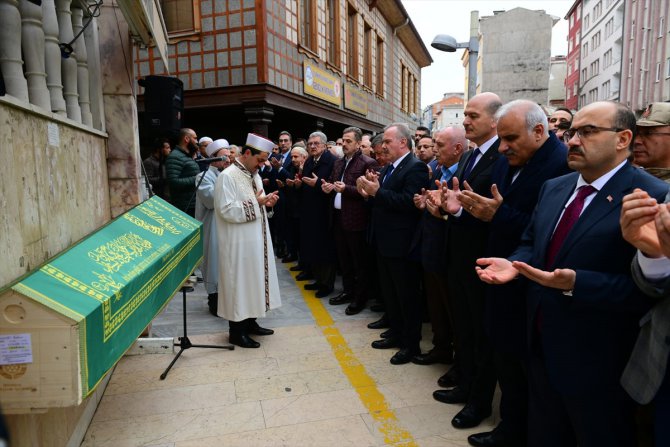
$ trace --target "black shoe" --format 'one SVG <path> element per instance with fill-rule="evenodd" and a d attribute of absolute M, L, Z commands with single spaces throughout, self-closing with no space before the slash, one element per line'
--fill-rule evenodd
<path fill-rule="evenodd" d="M 303 271 L 304 269 L 304 267 L 298 264 L 299 265 L 294 266 L 289 268 L 289 270 L 294 272 L 299 271 Z"/>
<path fill-rule="evenodd" d="M 315 296 L 318 298 L 323 298 L 329 295 L 333 292 L 333 287 L 328 287 L 330 288 L 319 288 L 316 293 Z"/>
<path fill-rule="evenodd" d="M 306 284 L 304 286 L 305 291 L 306 290 L 318 290 L 322 288 L 322 287 L 319 283 L 315 282 L 312 283 Z"/>
<path fill-rule="evenodd" d="M 203 283 L 204 279 L 202 277 L 198 276 L 197 277 L 197 282 L 199 283 Z"/>
<path fill-rule="evenodd" d="M 451 367 L 448 372 L 441 376 L 438 380 L 438 386 L 445 388 L 449 388 L 454 387 L 458 385 L 458 373 L 455 367 Z"/>
<path fill-rule="evenodd" d="M 444 403 L 451 404 L 466 403 L 468 398 L 468 393 L 464 392 L 461 388 L 457 387 L 450 390 L 437 390 L 433 392 L 433 398 L 438 401 Z"/>
<path fill-rule="evenodd" d="M 390 327 L 390 325 L 386 317 L 384 315 L 382 318 L 374 322 L 368 324 L 367 327 L 370 329 L 386 329 Z"/>
<path fill-rule="evenodd" d="M 348 303 L 352 301 L 352 299 L 350 295 L 344 292 L 341 293 L 335 297 L 329 299 L 329 304 L 334 305 L 339 305 Z"/>
<path fill-rule="evenodd" d="M 461 429 L 472 428 L 478 426 L 482 421 L 490 416 L 492 412 L 492 410 L 490 406 L 486 408 L 481 408 L 476 405 L 471 404 L 467 404 L 460 412 L 455 415 L 451 422 L 453 427 Z"/>
<path fill-rule="evenodd" d="M 372 348 L 379 349 L 386 349 L 395 348 L 399 346 L 399 341 L 395 338 L 385 338 L 387 339 L 377 340 L 372 342 L 371 344 Z"/>
<path fill-rule="evenodd" d="M 305 272 L 303 271 L 296 276 L 296 280 L 301 281 L 309 280 L 313 279 L 313 275 L 307 272 Z"/>
<path fill-rule="evenodd" d="M 413 363 L 420 365 L 429 365 L 433 364 L 438 363 L 448 364 L 453 363 L 453 355 L 449 355 L 445 353 L 437 353 L 434 349 L 424 354 L 420 354 L 415 356 L 412 360 Z"/>
<path fill-rule="evenodd" d="M 383 304 L 379 303 L 376 303 L 370 306 L 370 310 L 374 312 L 384 312 L 385 310 L 385 308 Z"/>
<path fill-rule="evenodd" d="M 468 443 L 473 446 L 478 447 L 522 447 L 527 445 L 527 441 L 523 440 L 524 435 L 521 435 L 521 439 L 516 438 L 512 439 L 504 434 L 502 430 L 499 429 L 500 425 L 493 430 L 494 431 L 479 433 L 468 436 Z"/>
<path fill-rule="evenodd" d="M 256 323 L 255 325 L 251 325 L 250 329 L 249 327 L 249 332 L 252 334 L 260 336 L 266 336 L 274 334 L 274 330 L 268 328 L 264 328 L 260 326 Z"/>
<path fill-rule="evenodd" d="M 208 304 L 209 312 L 213 315 L 218 317 L 217 311 L 218 309 L 218 293 L 213 293 L 208 295 Z"/>
<path fill-rule="evenodd" d="M 240 334 L 230 334 L 229 341 L 232 344 L 245 348 L 259 348 L 261 344 L 251 339 L 245 332 Z"/>
<path fill-rule="evenodd" d="M 288 255 L 281 260 L 282 263 L 289 263 L 297 261 L 297 256 L 292 255 Z"/>
<path fill-rule="evenodd" d="M 410 362 L 413 356 L 415 356 L 418 351 L 407 348 L 403 348 L 396 353 L 390 360 L 390 363 L 394 365 L 406 364 Z"/>
<path fill-rule="evenodd" d="M 391 338 L 394 336 L 394 333 L 392 329 L 388 329 L 380 334 L 380 336 L 382 339 L 386 339 Z"/>
<path fill-rule="evenodd" d="M 358 304 L 354 302 L 350 304 L 349 304 L 345 310 L 345 314 L 348 315 L 354 315 L 360 313 L 365 307 L 365 305 Z"/>

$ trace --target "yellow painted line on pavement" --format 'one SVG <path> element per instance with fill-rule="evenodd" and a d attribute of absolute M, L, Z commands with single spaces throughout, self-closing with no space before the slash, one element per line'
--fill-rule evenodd
<path fill-rule="evenodd" d="M 335 356 L 342 370 L 358 394 L 360 399 L 373 418 L 379 425 L 379 430 L 384 437 L 385 443 L 401 446 L 413 447 L 417 445 L 411 434 L 400 426 L 399 422 L 393 410 L 389 406 L 384 396 L 377 388 L 375 381 L 369 376 L 361 362 L 358 360 L 335 324 L 332 318 L 320 299 L 316 298 L 313 292 L 306 292 L 302 287 L 302 283 L 295 281 L 317 324 L 328 341 Z M 297 273 L 291 272 L 294 279 Z"/>

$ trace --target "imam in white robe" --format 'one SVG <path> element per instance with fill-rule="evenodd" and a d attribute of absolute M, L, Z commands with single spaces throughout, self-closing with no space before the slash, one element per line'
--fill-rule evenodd
<path fill-rule="evenodd" d="M 208 294 L 217 293 L 218 271 L 218 246 L 214 206 L 214 191 L 217 178 L 220 172 L 216 167 L 210 166 L 207 170 L 196 176 L 195 184 L 197 185 L 202 175 L 204 177 L 197 190 L 196 195 L 195 218 L 203 223 L 202 235 L 203 235 L 203 258 L 201 269 L 203 279 L 203 283 Z"/>
<path fill-rule="evenodd" d="M 238 322 L 248 318 L 256 318 L 265 316 L 267 310 L 279 307 L 281 303 L 271 237 L 265 207 L 259 207 L 255 192 L 263 190 L 262 181 L 257 173 L 252 175 L 237 161 L 219 175 L 215 186 L 214 201 L 219 250 L 218 315 L 228 320 Z"/>

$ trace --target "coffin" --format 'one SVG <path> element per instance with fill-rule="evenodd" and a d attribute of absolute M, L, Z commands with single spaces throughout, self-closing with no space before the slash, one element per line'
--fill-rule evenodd
<path fill-rule="evenodd" d="M 14 283 L 0 295 L 0 405 L 5 413 L 17 413 L 77 405 L 95 389 L 97 385 L 176 292 L 202 258 L 201 223 L 155 196 L 127 212 Z"/>

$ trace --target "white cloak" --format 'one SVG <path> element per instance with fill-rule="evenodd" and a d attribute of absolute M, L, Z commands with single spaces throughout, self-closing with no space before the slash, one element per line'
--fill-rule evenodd
<path fill-rule="evenodd" d="M 259 206 L 254 189 L 263 191 L 262 181 L 257 173 L 252 176 L 236 162 L 224 170 L 217 178 L 214 195 L 214 201 L 219 249 L 218 315 L 228 320 L 238 322 L 248 318 L 264 317 L 267 310 L 279 307 L 281 303 L 272 243 L 265 207 Z"/>
<path fill-rule="evenodd" d="M 205 175 L 196 193 L 195 218 L 203 223 L 202 235 L 203 237 L 203 250 L 204 254 L 201 269 L 203 277 L 203 283 L 208 294 L 217 293 L 218 271 L 218 246 L 216 225 L 214 207 L 214 191 L 217 178 L 219 174 L 218 168 L 209 166 L 209 169 L 196 176 L 195 184 L 197 185 L 203 175 Z"/>

